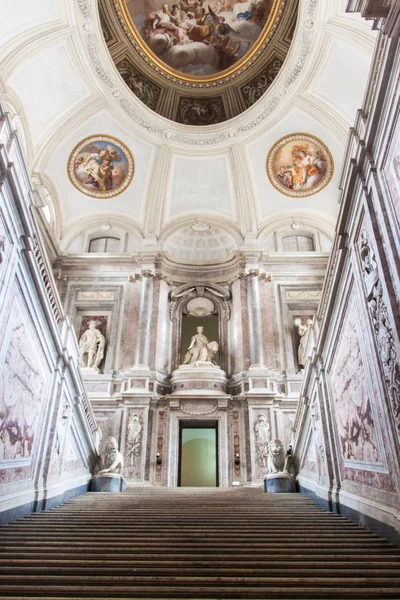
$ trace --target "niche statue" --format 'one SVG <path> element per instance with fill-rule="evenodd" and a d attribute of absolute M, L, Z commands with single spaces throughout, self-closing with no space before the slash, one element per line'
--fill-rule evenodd
<path fill-rule="evenodd" d="M 183 364 L 193 364 L 198 361 L 211 363 L 214 356 L 218 351 L 218 343 L 214 341 L 209 342 L 207 338 L 203 333 L 204 327 L 200 326 L 196 328 L 198 333 L 191 337 L 191 342 L 186 353 Z"/>
<path fill-rule="evenodd" d="M 96 321 L 90 320 L 88 328 L 82 335 L 79 341 L 80 367 L 89 368 L 93 368 L 99 372 L 98 367 L 104 355 L 105 342 L 105 338 L 102 334 L 96 327 Z"/>
<path fill-rule="evenodd" d="M 300 337 L 300 341 L 298 349 L 298 363 L 300 367 L 304 367 L 306 361 L 305 352 L 307 341 L 308 336 L 310 329 L 310 327 L 314 322 L 310 319 L 307 320 L 307 325 L 303 325 L 301 317 L 294 320 L 294 325 L 298 328 L 298 332 Z"/>

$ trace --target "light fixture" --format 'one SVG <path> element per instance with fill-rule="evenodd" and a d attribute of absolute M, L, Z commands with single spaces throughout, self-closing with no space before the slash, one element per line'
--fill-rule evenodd
<path fill-rule="evenodd" d="M 160 453 L 157 453 L 156 456 L 156 465 L 159 466 L 162 464 L 162 459 Z"/>
<path fill-rule="evenodd" d="M 235 456 L 235 465 L 238 466 L 240 465 L 240 457 L 239 453 L 236 453 Z"/>

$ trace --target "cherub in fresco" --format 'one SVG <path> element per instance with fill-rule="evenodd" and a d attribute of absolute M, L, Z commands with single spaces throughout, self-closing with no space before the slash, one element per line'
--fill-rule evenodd
<path fill-rule="evenodd" d="M 102 191 L 112 189 L 113 183 L 113 176 L 112 171 L 114 167 L 113 162 L 121 162 L 121 156 L 115 149 L 108 145 L 107 148 L 103 149 L 99 152 L 90 153 L 82 164 L 83 169 L 88 177 L 86 183 Z"/>

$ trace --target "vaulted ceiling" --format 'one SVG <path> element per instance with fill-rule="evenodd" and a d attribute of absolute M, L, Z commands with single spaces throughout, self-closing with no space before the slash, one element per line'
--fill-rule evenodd
<path fill-rule="evenodd" d="M 263 95 L 241 114 L 216 125 L 190 126 L 167 119 L 144 104 L 126 84 L 117 67 L 111 44 L 104 39 L 104 18 L 101 23 L 97 0 L 22 0 L 12 3 L 0 0 L 0 88 L 13 116 L 15 126 L 20 133 L 33 181 L 44 202 L 51 197 L 54 209 L 52 237 L 64 252 L 81 232 L 108 224 L 130 233 L 137 246 L 167 247 L 171 253 L 179 253 L 178 230 L 190 254 L 194 250 L 188 227 L 197 220 L 206 221 L 209 226 L 205 235 L 209 241 L 210 231 L 218 231 L 218 252 L 224 254 L 223 240 L 228 240 L 227 247 L 250 246 L 263 238 L 275 222 L 277 229 L 284 222 L 319 223 L 328 236 L 332 234 L 336 215 L 340 169 L 348 131 L 361 104 L 374 46 L 375 32 L 359 16 L 345 14 L 346 0 L 300 0 L 296 28 L 282 68 Z M 282 194 L 270 183 L 266 171 L 266 157 L 277 139 L 294 132 L 303 132 L 320 138 L 331 152 L 335 165 L 332 181 L 317 194 L 300 198 Z M 97 134 L 110 135 L 122 141 L 134 156 L 135 173 L 131 184 L 120 194 L 111 198 L 97 198 L 84 194 L 71 184 L 67 172 L 68 159 L 73 149 L 81 140 Z M 102 1 L 110 11 L 112 2 Z"/>

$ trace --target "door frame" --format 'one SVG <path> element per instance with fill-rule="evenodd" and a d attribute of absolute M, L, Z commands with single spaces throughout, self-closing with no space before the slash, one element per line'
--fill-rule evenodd
<path fill-rule="evenodd" d="M 177 486 L 181 488 L 181 473 L 182 451 L 182 429 L 215 429 L 216 433 L 216 455 L 215 459 L 216 467 L 216 487 L 219 487 L 219 421 L 216 419 L 179 419 L 178 422 L 179 427 L 178 456 L 178 469 Z"/>

